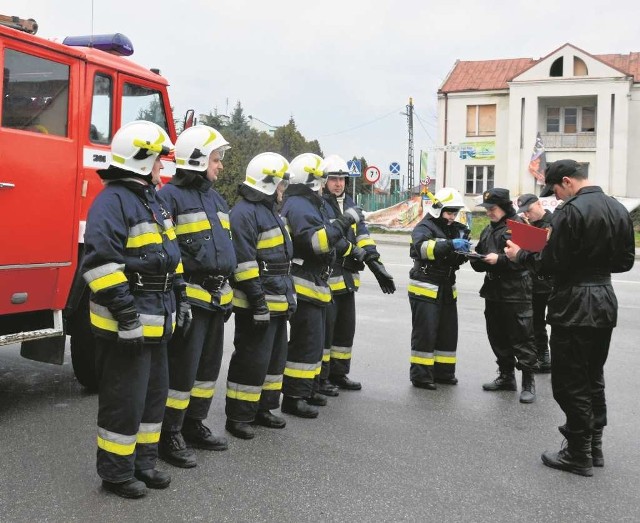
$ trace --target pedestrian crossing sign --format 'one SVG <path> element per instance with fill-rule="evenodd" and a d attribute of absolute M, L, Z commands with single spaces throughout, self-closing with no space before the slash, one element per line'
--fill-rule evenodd
<path fill-rule="evenodd" d="M 349 176 L 352 177 L 357 177 L 361 176 L 361 161 L 359 160 L 348 160 L 347 164 L 349 168 Z"/>

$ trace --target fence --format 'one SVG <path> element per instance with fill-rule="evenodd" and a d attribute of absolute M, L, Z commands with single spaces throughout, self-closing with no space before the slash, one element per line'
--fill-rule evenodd
<path fill-rule="evenodd" d="M 403 191 L 398 193 L 388 194 L 357 194 L 356 197 L 357 204 L 365 211 L 370 212 L 389 207 L 406 200 L 409 198 L 409 191 Z"/>

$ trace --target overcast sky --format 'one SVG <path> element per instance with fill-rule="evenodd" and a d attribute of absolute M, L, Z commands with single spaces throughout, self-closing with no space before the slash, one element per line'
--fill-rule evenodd
<path fill-rule="evenodd" d="M 434 2 L 427 0 L 326 0 L 319 2 L 292 0 L 198 0 L 135 2 L 128 0 L 93 0 L 93 23 L 91 0 L 2 0 L 0 13 L 35 19 L 39 25 L 39 37 L 59 37 L 84 34 L 123 33 L 132 40 L 135 51 L 132 59 L 146 67 L 158 67 L 170 83 L 170 97 L 178 115 L 193 107 L 197 114 L 216 110 L 223 114 L 240 100 L 246 113 L 275 126 L 285 124 L 292 115 L 306 139 L 318 139 L 325 154 L 336 153 L 348 158 L 362 156 L 385 171 L 391 161 L 398 161 L 405 175 L 407 159 L 407 123 L 402 113 L 412 95 L 417 116 L 414 121 L 415 157 L 436 139 L 436 92 L 457 59 L 474 60 L 527 57 L 540 58 L 568 41 L 591 54 L 640 52 L 640 2 L 627 0 L 608 2 L 584 0 L 579 3 L 554 0 L 523 1 L 511 0 Z"/>

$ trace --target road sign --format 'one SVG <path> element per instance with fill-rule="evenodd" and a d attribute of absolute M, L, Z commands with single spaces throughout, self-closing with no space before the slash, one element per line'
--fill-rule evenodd
<path fill-rule="evenodd" d="M 400 164 L 397 162 L 392 162 L 389 167 L 389 170 L 391 174 L 399 174 L 400 172 Z"/>
<path fill-rule="evenodd" d="M 380 170 L 375 166 L 369 166 L 364 173 L 364 177 L 365 179 L 368 183 L 372 184 L 378 181 L 380 177 Z"/>
<path fill-rule="evenodd" d="M 347 164 L 349 168 L 349 176 L 352 177 L 357 177 L 361 176 L 361 161 L 359 160 L 348 160 Z"/>

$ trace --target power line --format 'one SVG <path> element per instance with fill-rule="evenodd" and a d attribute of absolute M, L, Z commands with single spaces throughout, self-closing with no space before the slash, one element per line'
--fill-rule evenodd
<path fill-rule="evenodd" d="M 340 131 L 332 133 L 319 136 L 318 138 L 323 138 L 337 135 L 342 134 L 370 125 L 387 117 L 393 114 L 395 114 L 400 110 L 404 109 L 402 106 L 401 108 L 395 109 L 386 114 L 369 121 L 347 129 Z"/>
<path fill-rule="evenodd" d="M 435 143 L 435 141 L 427 130 L 422 120 L 418 114 L 414 111 L 415 116 L 416 116 L 418 121 L 423 129 L 427 135 L 427 136 L 431 142 Z"/>

